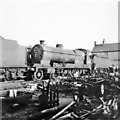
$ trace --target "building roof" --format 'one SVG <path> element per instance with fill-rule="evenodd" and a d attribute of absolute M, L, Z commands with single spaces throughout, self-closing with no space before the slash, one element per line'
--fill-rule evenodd
<path fill-rule="evenodd" d="M 92 53 L 105 52 L 118 52 L 119 51 L 120 53 L 120 48 L 117 46 L 120 46 L 120 43 L 111 43 L 107 44 L 99 44 L 95 45 L 93 49 L 92 48 Z"/>

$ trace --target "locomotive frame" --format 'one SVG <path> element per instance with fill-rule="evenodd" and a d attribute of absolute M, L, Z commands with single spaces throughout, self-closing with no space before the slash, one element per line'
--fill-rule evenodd
<path fill-rule="evenodd" d="M 49 74 L 54 74 L 56 76 L 60 75 L 62 76 L 69 76 L 69 75 L 73 78 L 76 73 L 80 74 L 78 75 L 87 73 L 87 71 L 90 71 L 91 63 L 90 65 L 91 60 L 88 54 L 91 53 L 84 49 L 79 49 L 71 50 L 63 49 L 63 45 L 61 44 L 57 44 L 56 47 L 52 47 L 45 45 L 43 40 L 39 42 L 41 43 L 39 44 L 38 44 L 32 47 L 33 48 L 28 48 L 27 59 L 27 65 L 34 69 L 34 75 L 35 79 L 40 80 L 49 76 L 51 75 Z M 66 72 L 66 75 L 65 74 Z"/>

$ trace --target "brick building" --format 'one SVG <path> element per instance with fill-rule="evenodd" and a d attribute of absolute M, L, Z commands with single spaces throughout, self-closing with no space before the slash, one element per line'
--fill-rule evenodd
<path fill-rule="evenodd" d="M 102 44 L 96 44 L 96 41 L 94 44 L 94 48 L 92 50 L 92 54 L 94 54 L 98 57 L 95 57 L 96 67 L 108 67 L 114 65 L 116 67 L 120 67 L 120 47 L 119 49 L 120 43 L 108 43 L 106 44 L 104 39 Z"/>

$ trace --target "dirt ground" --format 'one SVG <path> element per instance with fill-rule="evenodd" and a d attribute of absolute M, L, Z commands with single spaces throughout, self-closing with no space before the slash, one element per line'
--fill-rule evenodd
<path fill-rule="evenodd" d="M 26 117 L 31 114 L 38 112 L 39 112 L 39 107 L 37 106 L 37 102 L 33 104 L 24 105 L 26 104 L 24 104 L 19 106 L 15 105 L 17 106 L 11 109 L 12 110 L 8 110 L 8 113 L 4 113 L 2 116 L 2 120 L 14 120 L 12 119 L 17 120 L 26 120 Z M 70 96 L 67 96 L 63 94 L 60 94 L 59 103 L 60 105 L 66 102 L 70 102 L 74 99 Z M 4 107 L 3 105 L 2 107 Z"/>

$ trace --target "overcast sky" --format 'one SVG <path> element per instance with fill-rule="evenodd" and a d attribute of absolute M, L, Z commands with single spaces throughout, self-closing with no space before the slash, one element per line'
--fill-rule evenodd
<path fill-rule="evenodd" d="M 17 40 L 19 44 L 26 45 L 28 46 L 31 45 L 33 46 L 34 44 L 39 43 L 39 40 L 45 40 L 46 44 L 50 46 L 54 46 L 58 43 L 64 44 L 64 48 L 70 49 L 81 48 L 85 48 L 90 50 L 92 49 L 94 45 L 94 41 L 101 44 L 104 37 L 106 39 L 106 43 L 113 43 L 118 42 L 118 1 L 120 0 L 1 0 L 0 7 L 0 36 L 5 37 L 3 38 Z"/>

